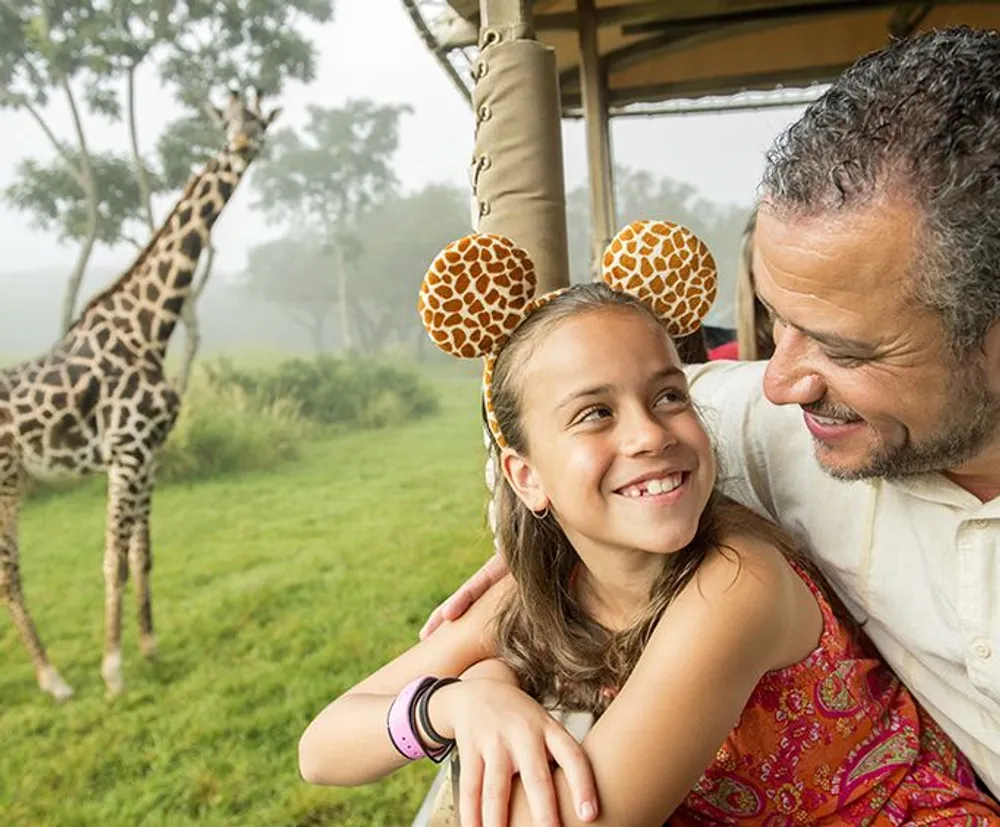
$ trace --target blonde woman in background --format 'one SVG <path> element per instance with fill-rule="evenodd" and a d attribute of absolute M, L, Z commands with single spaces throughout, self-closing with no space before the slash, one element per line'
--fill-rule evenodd
<path fill-rule="evenodd" d="M 748 218 L 741 237 L 736 293 L 737 358 L 745 361 L 768 360 L 774 351 L 771 324 L 767 310 L 755 294 L 752 265 L 753 245 L 753 236 L 756 225 L 757 210 L 755 206 Z"/>

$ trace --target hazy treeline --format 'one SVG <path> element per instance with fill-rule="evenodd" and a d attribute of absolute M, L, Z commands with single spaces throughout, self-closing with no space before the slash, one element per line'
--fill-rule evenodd
<path fill-rule="evenodd" d="M 289 80 L 310 81 L 317 56 L 304 24 L 332 19 L 332 0 L 262 1 L 245 8 L 239 0 L 222 0 L 221 4 L 130 2 L 126 4 L 81 3 L 0 5 L 0 107 L 22 109 L 36 116 L 55 151 L 54 160 L 40 163 L 28 148 L 2 198 L 68 250 L 66 270 L 37 272 L 23 261 L 16 272 L 0 272 L 4 288 L 0 311 L 0 355 L 29 355 L 49 345 L 85 297 L 119 275 L 94 269 L 91 258 L 97 245 L 118 251 L 141 248 L 160 219 L 152 205 L 170 203 L 192 171 L 221 146 L 222 136 L 211 130 L 202 105 L 229 82 L 260 83 L 265 94 L 276 95 Z M 240 271 L 212 274 L 213 249 L 206 250 L 184 326 L 209 351 L 253 348 L 321 352 L 349 351 L 372 355 L 387 350 L 419 354 L 427 347 L 413 307 L 423 269 L 442 245 L 470 231 L 470 193 L 452 185 L 432 184 L 411 192 L 401 188 L 395 164 L 401 123 L 411 109 L 356 98 L 336 107 L 310 106 L 301 128 L 277 128 L 240 191 L 276 232 L 250 249 Z M 709 321 L 731 326 L 736 250 L 747 207 L 706 201 L 694 187 L 636 169 L 620 168 L 616 175 L 620 225 L 637 218 L 667 218 L 689 225 L 714 248 L 722 276 L 720 299 Z M 170 90 L 184 111 L 148 149 L 136 141 L 139 67 Z M 566 195 L 573 280 L 588 279 L 588 197 L 581 186 Z M 44 107 L 50 99 L 61 98 L 77 112 L 76 137 L 46 133 Z M 121 151 L 97 154 L 84 139 L 94 119 L 112 120 L 121 126 Z M 222 18 L 253 13 L 253 25 L 229 32 Z M 181 361 L 193 359 L 195 348 L 173 345 L 170 352 Z"/>

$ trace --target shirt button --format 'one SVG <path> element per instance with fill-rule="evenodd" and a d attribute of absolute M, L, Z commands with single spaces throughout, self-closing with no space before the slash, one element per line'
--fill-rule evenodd
<path fill-rule="evenodd" d="M 972 650 L 976 656 L 984 660 L 990 658 L 992 653 L 992 648 L 989 642 L 981 639 L 975 642 L 972 647 Z"/>

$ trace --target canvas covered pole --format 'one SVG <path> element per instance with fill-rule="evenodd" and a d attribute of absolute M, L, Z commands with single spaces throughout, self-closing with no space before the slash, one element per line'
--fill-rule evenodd
<path fill-rule="evenodd" d="M 569 284 L 560 100 L 556 62 L 553 50 L 534 39 L 529 0 L 480 0 L 481 23 L 479 56 L 474 66 L 475 86 L 473 101 L 476 122 L 472 177 L 474 196 L 474 225 L 478 232 L 505 234 L 529 252 L 535 264 L 541 293 Z"/>
<path fill-rule="evenodd" d="M 580 68 L 580 81 L 585 120 L 591 221 L 591 275 L 598 278 L 603 252 L 615 234 L 617 226 L 613 180 L 613 168 L 608 107 L 607 76 L 601 64 L 598 43 L 598 21 L 594 0 L 577 0 L 578 35 L 581 59 Z"/>
<path fill-rule="evenodd" d="M 561 109 L 556 61 L 553 50 L 534 39 L 530 0 L 480 0 L 480 54 L 474 65 L 475 87 L 473 96 L 475 139 L 471 171 L 473 195 L 473 225 L 476 232 L 503 234 L 528 251 L 535 263 L 539 294 L 570 284 L 561 126 Z M 456 752 L 441 771 L 411 827 L 459 827 L 457 807 L 460 764 Z M 488 462 L 486 476 L 492 499 L 495 471 Z M 490 528 L 496 532 L 490 508 Z"/>

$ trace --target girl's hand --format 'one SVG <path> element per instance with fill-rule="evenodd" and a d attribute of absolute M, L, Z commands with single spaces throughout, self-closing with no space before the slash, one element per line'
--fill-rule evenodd
<path fill-rule="evenodd" d="M 462 827 L 507 827 L 512 778 L 516 774 L 520 776 L 534 824 L 543 827 L 559 827 L 560 821 L 551 761 L 561 768 L 572 794 L 575 810 L 582 821 L 591 821 L 597 817 L 597 799 L 592 769 L 583 750 L 570 733 L 539 704 L 518 688 L 510 670 L 498 661 L 486 661 L 469 670 L 461 682 L 444 687 L 432 696 L 428 713 L 444 736 L 454 737 L 461 759 L 459 809 Z"/>

